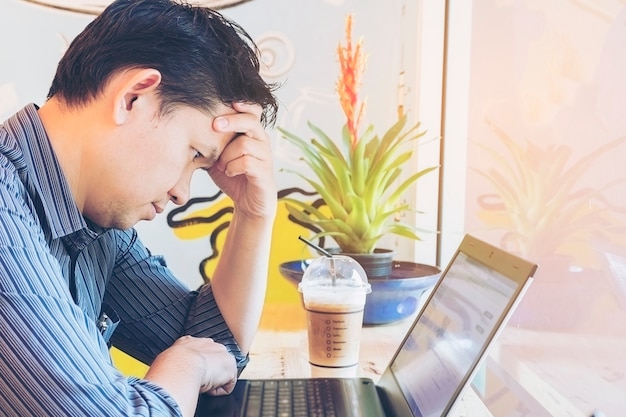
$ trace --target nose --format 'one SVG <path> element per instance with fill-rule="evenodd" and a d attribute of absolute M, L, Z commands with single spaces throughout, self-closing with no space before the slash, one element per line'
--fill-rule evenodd
<path fill-rule="evenodd" d="M 185 204 L 189 201 L 190 195 L 190 186 L 191 176 L 183 175 L 180 179 L 175 185 L 169 192 L 169 197 L 171 201 L 175 204 L 180 206 Z"/>
<path fill-rule="evenodd" d="M 179 205 L 183 205 L 187 203 L 189 199 L 189 187 L 180 187 L 178 185 L 171 189 L 169 193 L 170 199 L 174 204 Z"/>

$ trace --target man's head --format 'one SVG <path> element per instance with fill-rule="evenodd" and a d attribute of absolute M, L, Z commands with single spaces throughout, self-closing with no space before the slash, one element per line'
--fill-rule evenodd
<path fill-rule="evenodd" d="M 209 170 L 226 153 L 231 160 L 249 152 L 242 143 L 267 143 L 266 133 L 259 130 L 259 119 L 267 126 L 275 121 L 277 106 L 273 90 L 260 76 L 256 46 L 244 30 L 218 13 L 206 8 L 181 4 L 168 0 L 116 0 L 77 36 L 60 62 L 49 93 L 49 99 L 41 108 L 39 113 L 79 208 L 84 216 L 104 227 L 129 228 L 142 219 L 151 220 L 170 200 L 182 205 L 188 200 L 191 177 L 195 169 Z M 214 123 L 217 117 L 231 115 L 227 126 L 216 128 Z"/>
<path fill-rule="evenodd" d="M 178 105 L 186 105 L 202 111 L 210 111 L 219 103 L 245 102 L 260 104 L 264 109 L 262 120 L 267 124 L 274 123 L 277 106 L 271 87 L 260 77 L 257 50 L 249 35 L 238 25 L 213 10 L 168 0 L 117 0 L 108 7 L 74 39 L 60 63 L 48 94 L 49 98 L 55 96 L 70 107 L 79 107 L 96 98 L 110 78 L 121 71 L 133 68 L 154 68 L 162 74 L 158 91 L 161 99 L 161 114 L 166 114 Z"/>

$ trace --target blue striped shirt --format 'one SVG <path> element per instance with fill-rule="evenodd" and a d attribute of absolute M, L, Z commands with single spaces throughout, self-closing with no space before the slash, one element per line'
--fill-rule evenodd
<path fill-rule="evenodd" d="M 239 368 L 245 366 L 247 359 L 240 351 L 215 302 L 210 285 L 193 292 L 173 276 L 161 257 L 151 255 L 137 238 L 135 230 L 102 229 L 88 222 L 79 212 L 37 113 L 37 107 L 31 103 L 0 126 L 0 415 L 20 416 L 176 416 L 181 414 L 179 407 L 165 391 L 146 380 L 122 375 L 112 364 L 107 344 L 96 324 L 104 305 L 120 319 L 119 323 L 111 338 L 111 344 L 147 364 L 183 334 L 210 337 L 224 344 L 237 359 Z"/>

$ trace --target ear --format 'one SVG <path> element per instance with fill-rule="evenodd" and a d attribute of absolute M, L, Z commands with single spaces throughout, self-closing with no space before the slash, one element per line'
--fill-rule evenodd
<path fill-rule="evenodd" d="M 121 74 L 117 84 L 117 87 L 113 102 L 114 107 L 113 114 L 115 123 L 119 125 L 123 124 L 128 118 L 137 105 L 137 100 L 141 100 L 141 104 L 148 104 L 152 101 L 156 101 L 158 97 L 154 94 L 161 81 L 161 75 L 159 71 L 155 69 L 132 69 Z"/>

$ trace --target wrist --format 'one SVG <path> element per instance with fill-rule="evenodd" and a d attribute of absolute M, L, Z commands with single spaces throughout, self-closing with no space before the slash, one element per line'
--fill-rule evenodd
<path fill-rule="evenodd" d="M 277 205 L 267 208 L 264 212 L 250 213 L 247 211 L 237 208 L 237 206 L 234 207 L 233 216 L 233 220 L 237 219 L 236 220 L 241 223 L 245 223 L 247 225 L 259 227 L 272 227 L 276 217 L 277 213 Z"/>

